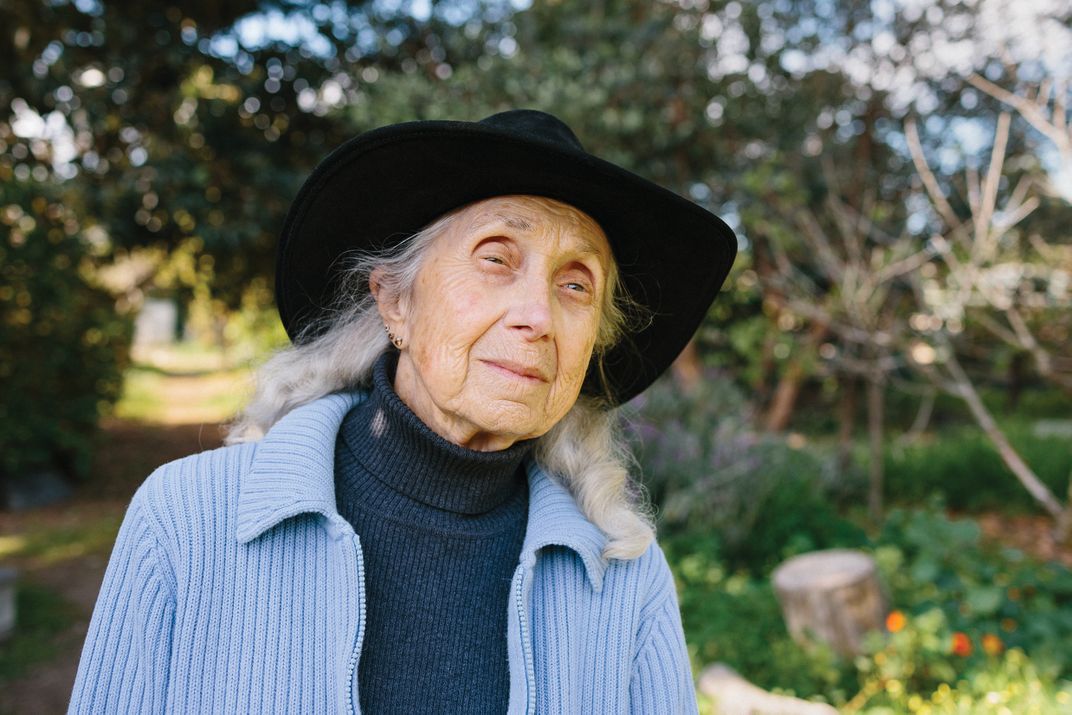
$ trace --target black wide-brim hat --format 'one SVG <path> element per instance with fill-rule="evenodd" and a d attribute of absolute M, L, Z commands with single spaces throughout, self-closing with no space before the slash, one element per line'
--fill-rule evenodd
<path fill-rule="evenodd" d="M 288 213 L 279 245 L 275 295 L 283 324 L 291 339 L 302 343 L 315 337 L 328 308 L 338 295 L 340 255 L 357 249 L 378 250 L 390 247 L 451 210 L 478 200 L 502 195 L 527 194 L 553 198 L 576 207 L 597 220 L 607 236 L 628 295 L 649 310 L 652 318 L 607 351 L 602 364 L 612 404 L 622 404 L 644 390 L 674 361 L 699 326 L 724 281 L 736 256 L 737 242 L 733 232 L 721 219 L 690 201 L 639 176 L 586 152 L 570 128 L 551 114 L 533 110 L 511 110 L 477 121 L 415 121 L 378 128 L 350 139 L 324 159 L 305 182 Z M 605 398 L 594 359 L 581 392 Z"/>

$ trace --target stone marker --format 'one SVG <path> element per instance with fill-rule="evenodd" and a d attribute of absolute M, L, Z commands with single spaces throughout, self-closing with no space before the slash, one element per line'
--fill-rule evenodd
<path fill-rule="evenodd" d="M 0 642 L 5 640 L 14 632 L 16 617 L 16 611 L 15 592 L 17 571 L 12 568 L 0 567 Z"/>
<path fill-rule="evenodd" d="M 727 665 L 716 663 L 704 669 L 700 676 L 698 685 L 700 692 L 714 698 L 717 715 L 837 715 L 836 709 L 827 704 L 808 701 L 793 697 L 770 693 L 747 681 Z"/>
<path fill-rule="evenodd" d="M 175 343 L 176 328 L 178 319 L 178 306 L 174 300 L 165 298 L 151 298 L 146 299 L 135 320 L 132 346 L 139 347 Z"/>
<path fill-rule="evenodd" d="M 859 551 L 834 549 L 808 553 L 789 559 L 776 568 L 772 575 L 772 583 L 780 603 L 789 634 L 799 643 L 807 644 L 817 640 L 829 645 L 840 655 L 848 657 L 861 653 L 863 636 L 867 631 L 883 631 L 886 607 L 875 564 L 871 557 Z"/>

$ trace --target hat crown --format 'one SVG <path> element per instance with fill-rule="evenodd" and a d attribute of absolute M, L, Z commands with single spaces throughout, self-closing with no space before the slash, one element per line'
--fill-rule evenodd
<path fill-rule="evenodd" d="M 673 361 L 700 324 L 729 271 L 738 246 L 731 229 L 717 217 L 683 197 L 586 151 L 572 130 L 560 118 L 536 109 L 515 109 L 494 114 L 479 121 L 415 121 L 381 127 L 350 139 L 320 163 L 304 184 L 287 217 L 281 238 L 276 275 L 276 296 L 283 325 L 296 343 L 312 340 L 329 327 L 334 301 L 356 297 L 340 291 L 340 256 L 352 251 L 385 250 L 452 210 L 490 197 L 516 194 L 541 196 L 562 201 L 591 216 L 605 231 L 626 293 L 650 311 L 653 319 L 635 327 L 591 366 L 581 391 L 619 405 L 642 391 Z"/>
<path fill-rule="evenodd" d="M 512 134 L 525 136 L 525 138 L 568 147 L 579 152 L 585 151 L 580 141 L 569 127 L 560 119 L 543 111 L 527 109 L 518 109 L 501 112 L 482 119 L 477 123 Z"/>

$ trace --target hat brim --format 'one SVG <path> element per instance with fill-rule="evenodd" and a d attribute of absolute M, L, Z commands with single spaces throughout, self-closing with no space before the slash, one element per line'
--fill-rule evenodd
<path fill-rule="evenodd" d="M 730 270 L 738 248 L 733 231 L 718 217 L 676 194 L 602 159 L 538 139 L 520 137 L 483 124 L 452 121 L 421 121 L 393 125 L 362 134 L 339 147 L 314 170 L 289 210 L 280 242 L 276 278 L 276 298 L 283 325 L 292 340 L 312 337 L 302 330 L 322 316 L 338 291 L 337 258 L 347 250 L 388 248 L 458 206 L 499 195 L 530 194 L 561 200 L 594 217 L 607 235 L 627 292 L 651 312 L 650 322 L 608 351 L 603 360 L 603 370 L 614 405 L 624 403 L 644 390 L 674 361 L 701 323 Z M 592 366 L 582 392 L 606 398 Z"/>

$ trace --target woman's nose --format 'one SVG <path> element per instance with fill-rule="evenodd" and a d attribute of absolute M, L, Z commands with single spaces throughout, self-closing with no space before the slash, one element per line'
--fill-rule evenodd
<path fill-rule="evenodd" d="M 549 287 L 537 281 L 527 281 L 520 285 L 512 297 L 512 303 L 505 315 L 506 324 L 509 328 L 520 331 L 526 340 L 537 340 L 552 335 L 551 291 Z"/>

